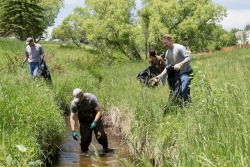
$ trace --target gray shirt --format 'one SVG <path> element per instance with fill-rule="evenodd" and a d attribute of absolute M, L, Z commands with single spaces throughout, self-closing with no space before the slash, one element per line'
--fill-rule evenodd
<path fill-rule="evenodd" d="M 172 44 L 174 45 L 173 49 L 168 49 L 165 54 L 166 61 L 166 65 L 172 64 L 173 65 L 174 65 L 181 62 L 182 61 L 186 58 L 189 58 L 187 59 L 191 60 L 191 56 L 188 52 L 188 51 L 185 46 L 178 44 Z M 190 61 L 186 63 L 180 68 L 180 74 L 187 72 L 190 72 L 192 69 L 190 63 Z"/>
<path fill-rule="evenodd" d="M 76 104 L 73 100 L 71 103 L 70 108 L 70 112 L 75 113 L 79 112 L 78 110 L 80 109 L 81 112 L 87 111 L 91 109 L 95 109 L 98 105 L 99 107 L 99 103 L 95 95 L 94 95 L 90 93 L 84 93 L 84 100 L 83 100 Z"/>
<path fill-rule="evenodd" d="M 43 49 L 40 44 L 36 44 L 35 42 L 34 46 L 27 45 L 25 52 L 26 57 L 28 57 L 28 62 L 39 62 L 39 61 L 42 55 L 43 57 L 44 53 Z"/>

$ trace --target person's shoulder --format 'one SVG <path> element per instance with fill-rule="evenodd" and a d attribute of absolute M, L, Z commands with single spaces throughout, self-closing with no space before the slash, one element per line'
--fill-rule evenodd
<path fill-rule="evenodd" d="M 158 56 L 157 54 L 157 59 L 159 60 L 163 60 L 162 56 Z"/>
<path fill-rule="evenodd" d="M 38 43 L 35 43 L 35 46 L 40 47 L 42 47 L 42 45 Z"/>
<path fill-rule="evenodd" d="M 96 98 L 96 96 L 94 94 L 87 92 L 83 94 L 85 95 L 83 96 L 85 96 L 91 99 Z"/>
<path fill-rule="evenodd" d="M 72 108 L 73 107 L 76 107 L 76 104 L 74 100 L 72 100 L 70 104 Z"/>
<path fill-rule="evenodd" d="M 178 50 L 185 50 L 186 48 L 184 45 L 176 43 L 175 45 L 174 43 L 174 48 Z"/>
<path fill-rule="evenodd" d="M 186 47 L 184 45 L 177 43 L 172 44 L 176 47 Z"/>

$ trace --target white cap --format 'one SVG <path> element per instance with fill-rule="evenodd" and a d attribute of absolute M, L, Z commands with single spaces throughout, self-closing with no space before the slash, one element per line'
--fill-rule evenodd
<path fill-rule="evenodd" d="M 34 41 L 33 38 L 29 37 L 28 37 L 26 41 L 27 46 L 28 45 Z"/>
<path fill-rule="evenodd" d="M 74 97 L 73 101 L 75 102 L 79 102 L 80 98 L 83 94 L 83 91 L 79 88 L 75 88 L 73 91 L 73 99 Z"/>

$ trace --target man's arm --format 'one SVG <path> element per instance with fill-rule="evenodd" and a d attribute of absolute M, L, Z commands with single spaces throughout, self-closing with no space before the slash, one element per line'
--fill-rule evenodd
<path fill-rule="evenodd" d="M 182 66 L 187 63 L 191 61 L 191 56 L 188 52 L 185 47 L 184 48 L 180 50 L 180 51 L 184 57 L 184 60 L 174 65 L 174 69 L 177 71 L 179 71 Z"/>
<path fill-rule="evenodd" d="M 72 131 L 75 130 L 75 123 L 77 119 L 77 113 L 72 113 L 71 111 L 70 118 L 70 123 Z"/>
<path fill-rule="evenodd" d="M 159 74 L 156 78 L 158 77 L 159 78 L 163 77 L 167 72 L 167 69 L 165 67 L 161 74 Z"/>
<path fill-rule="evenodd" d="M 97 122 L 101 119 L 102 115 L 102 112 L 99 106 L 98 105 L 95 109 L 97 113 L 94 120 Z"/>

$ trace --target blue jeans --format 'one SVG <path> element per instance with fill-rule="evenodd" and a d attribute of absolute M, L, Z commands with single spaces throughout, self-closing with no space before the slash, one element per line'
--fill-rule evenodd
<path fill-rule="evenodd" d="M 188 73 L 186 73 L 180 74 L 179 79 L 180 77 L 181 83 L 181 87 L 182 95 L 184 102 L 191 102 L 190 93 L 190 86 L 192 78 L 190 75 L 192 72 Z"/>
<path fill-rule="evenodd" d="M 38 75 L 39 63 L 40 62 L 30 62 L 29 64 L 29 68 L 30 74 L 32 77 L 36 77 Z"/>

